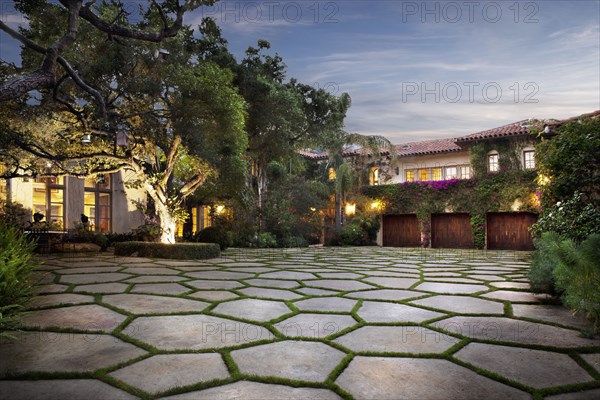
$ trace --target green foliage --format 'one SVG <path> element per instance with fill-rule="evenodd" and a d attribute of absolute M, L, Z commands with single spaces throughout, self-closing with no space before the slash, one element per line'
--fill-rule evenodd
<path fill-rule="evenodd" d="M 293 237 L 288 237 L 284 239 L 282 243 L 282 247 L 287 248 L 296 248 L 307 247 L 308 243 L 306 239 L 303 238 L 305 237 L 299 236 L 291 236 Z"/>
<path fill-rule="evenodd" d="M 154 221 L 146 221 L 145 223 L 134 229 L 132 232 L 135 238 L 135 240 L 147 242 L 155 242 L 159 240 L 162 230 L 162 229 L 159 223 Z"/>
<path fill-rule="evenodd" d="M 218 226 L 208 227 L 198 232 L 189 238 L 189 241 L 193 242 L 214 243 L 218 244 L 221 250 L 224 250 L 232 245 L 232 241 L 231 238 L 226 231 L 222 226 L 216 225 Z"/>
<path fill-rule="evenodd" d="M 534 240 L 536 250 L 533 252 L 531 266 L 529 273 L 529 279 L 531 284 L 531 288 L 534 293 L 546 293 L 554 295 L 559 294 L 555 284 L 554 272 L 558 264 L 557 260 L 553 255 L 554 248 L 560 243 L 561 239 L 559 235 L 553 232 L 546 232 L 541 237 Z"/>
<path fill-rule="evenodd" d="M 256 246 L 259 248 L 273 248 L 278 247 L 278 244 L 277 239 L 272 233 L 268 232 L 263 232 L 258 234 L 256 241 Z"/>
<path fill-rule="evenodd" d="M 115 256 L 134 256 L 155 258 L 176 259 L 206 259 L 215 258 L 220 256 L 220 249 L 218 245 L 213 243 L 176 243 L 170 244 L 146 242 L 123 242 L 115 244 Z"/>
<path fill-rule="evenodd" d="M 558 265 L 554 272 L 557 288 L 564 290 L 562 298 L 564 303 L 576 313 L 580 313 L 590 318 L 593 323 L 595 332 L 600 331 L 600 234 L 593 234 L 578 245 L 571 240 L 564 240 L 552 249 L 551 255 L 558 261 Z"/>
<path fill-rule="evenodd" d="M 558 201 L 564 201 L 569 199 L 577 192 L 581 193 L 582 202 L 593 204 L 595 208 L 600 209 L 600 159 L 600 118 L 589 118 L 572 122 L 561 126 L 558 130 L 558 135 L 550 139 L 543 140 L 536 148 L 536 161 L 539 172 L 550 179 L 550 183 L 544 187 L 543 196 L 544 205 L 552 204 Z"/>
<path fill-rule="evenodd" d="M 480 249 L 485 249 L 486 227 L 486 218 L 485 214 L 471 214 L 470 219 L 470 223 L 472 228 L 474 244 L 475 248 Z"/>
<path fill-rule="evenodd" d="M 600 233 L 600 208 L 596 208 L 593 204 L 585 202 L 583 194 L 575 192 L 573 196 L 565 201 L 559 202 L 549 207 L 545 208 L 543 213 L 532 228 L 532 233 L 537 237 L 541 236 L 543 232 L 555 232 L 565 238 L 571 239 L 578 243 L 584 240 L 590 235 L 594 233 Z"/>
<path fill-rule="evenodd" d="M 64 242 L 73 243 L 93 243 L 101 247 L 101 251 L 105 251 L 110 245 L 110 241 L 106 234 L 92 230 L 88 224 L 80 223 L 75 222 L 75 229 L 69 232 L 67 236 L 63 240 Z"/>
<path fill-rule="evenodd" d="M 373 245 L 375 243 L 380 226 L 379 218 L 375 216 L 363 214 L 358 214 L 347 223 L 347 224 L 343 226 L 340 235 L 341 243 L 345 245 L 354 245 L 358 246 L 365 245 Z"/>
<path fill-rule="evenodd" d="M 0 222 L 2 222 L 8 226 L 11 226 L 22 230 L 28 228 L 31 222 L 31 210 L 26 208 L 19 203 L 11 202 L 4 202 L 0 201 Z"/>
<path fill-rule="evenodd" d="M 28 240 L 17 228 L 8 226 L 8 225 L 0 221 L 0 337 L 6 336 L 1 332 L 14 328 L 17 321 L 19 313 L 30 298 L 32 294 L 35 282 L 32 281 L 31 274 L 37 266 L 33 253 L 36 244 Z"/>

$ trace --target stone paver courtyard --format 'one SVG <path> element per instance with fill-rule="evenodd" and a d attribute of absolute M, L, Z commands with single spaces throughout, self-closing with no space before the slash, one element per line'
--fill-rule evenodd
<path fill-rule="evenodd" d="M 115 257 L 109 253 L 91 256 L 46 257 L 38 274 L 42 283 L 15 341 L 0 341 L 0 399 L 256 399 L 314 400 L 321 399 L 600 399 L 600 340 L 586 337 L 587 322 L 540 296 L 528 292 L 528 253 L 377 248 L 373 247 L 246 251 L 228 249 L 219 260 L 183 261 Z"/>

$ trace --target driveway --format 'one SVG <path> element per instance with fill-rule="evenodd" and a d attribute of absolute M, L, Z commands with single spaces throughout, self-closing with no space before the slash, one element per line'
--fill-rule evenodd
<path fill-rule="evenodd" d="M 39 276 L 43 283 L 14 342 L 0 341 L 0 399 L 257 399 L 518 399 L 537 398 L 560 399 L 600 399 L 600 341 L 583 336 L 588 324 L 568 311 L 527 290 L 528 253 L 377 248 L 371 247 L 288 250 L 227 250 L 221 258 L 205 261 L 181 261 L 115 257 L 109 253 L 95 256 L 45 257 Z"/>

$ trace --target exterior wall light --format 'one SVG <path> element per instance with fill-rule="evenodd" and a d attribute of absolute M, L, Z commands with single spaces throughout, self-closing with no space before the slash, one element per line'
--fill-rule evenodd
<path fill-rule="evenodd" d="M 355 214 L 356 210 L 356 204 L 348 203 L 347 203 L 345 207 L 345 211 L 346 215 L 350 216 Z"/>

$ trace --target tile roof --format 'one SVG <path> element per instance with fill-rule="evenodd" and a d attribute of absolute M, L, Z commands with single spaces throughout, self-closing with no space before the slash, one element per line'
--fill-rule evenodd
<path fill-rule="evenodd" d="M 453 152 L 464 150 L 460 146 L 455 143 L 455 139 L 442 139 L 405 143 L 396 145 L 397 153 L 398 157 L 407 157 L 412 156 L 434 154 Z"/>
<path fill-rule="evenodd" d="M 522 120 L 502 126 L 468 135 L 460 137 L 454 140 L 460 143 L 460 142 L 477 141 L 477 140 L 490 139 L 519 136 L 529 135 L 529 120 Z"/>
<path fill-rule="evenodd" d="M 600 117 L 600 110 L 597 110 L 592 112 L 569 118 L 561 120 L 548 120 L 544 121 L 546 126 L 557 126 L 584 118 L 591 118 Z"/>

